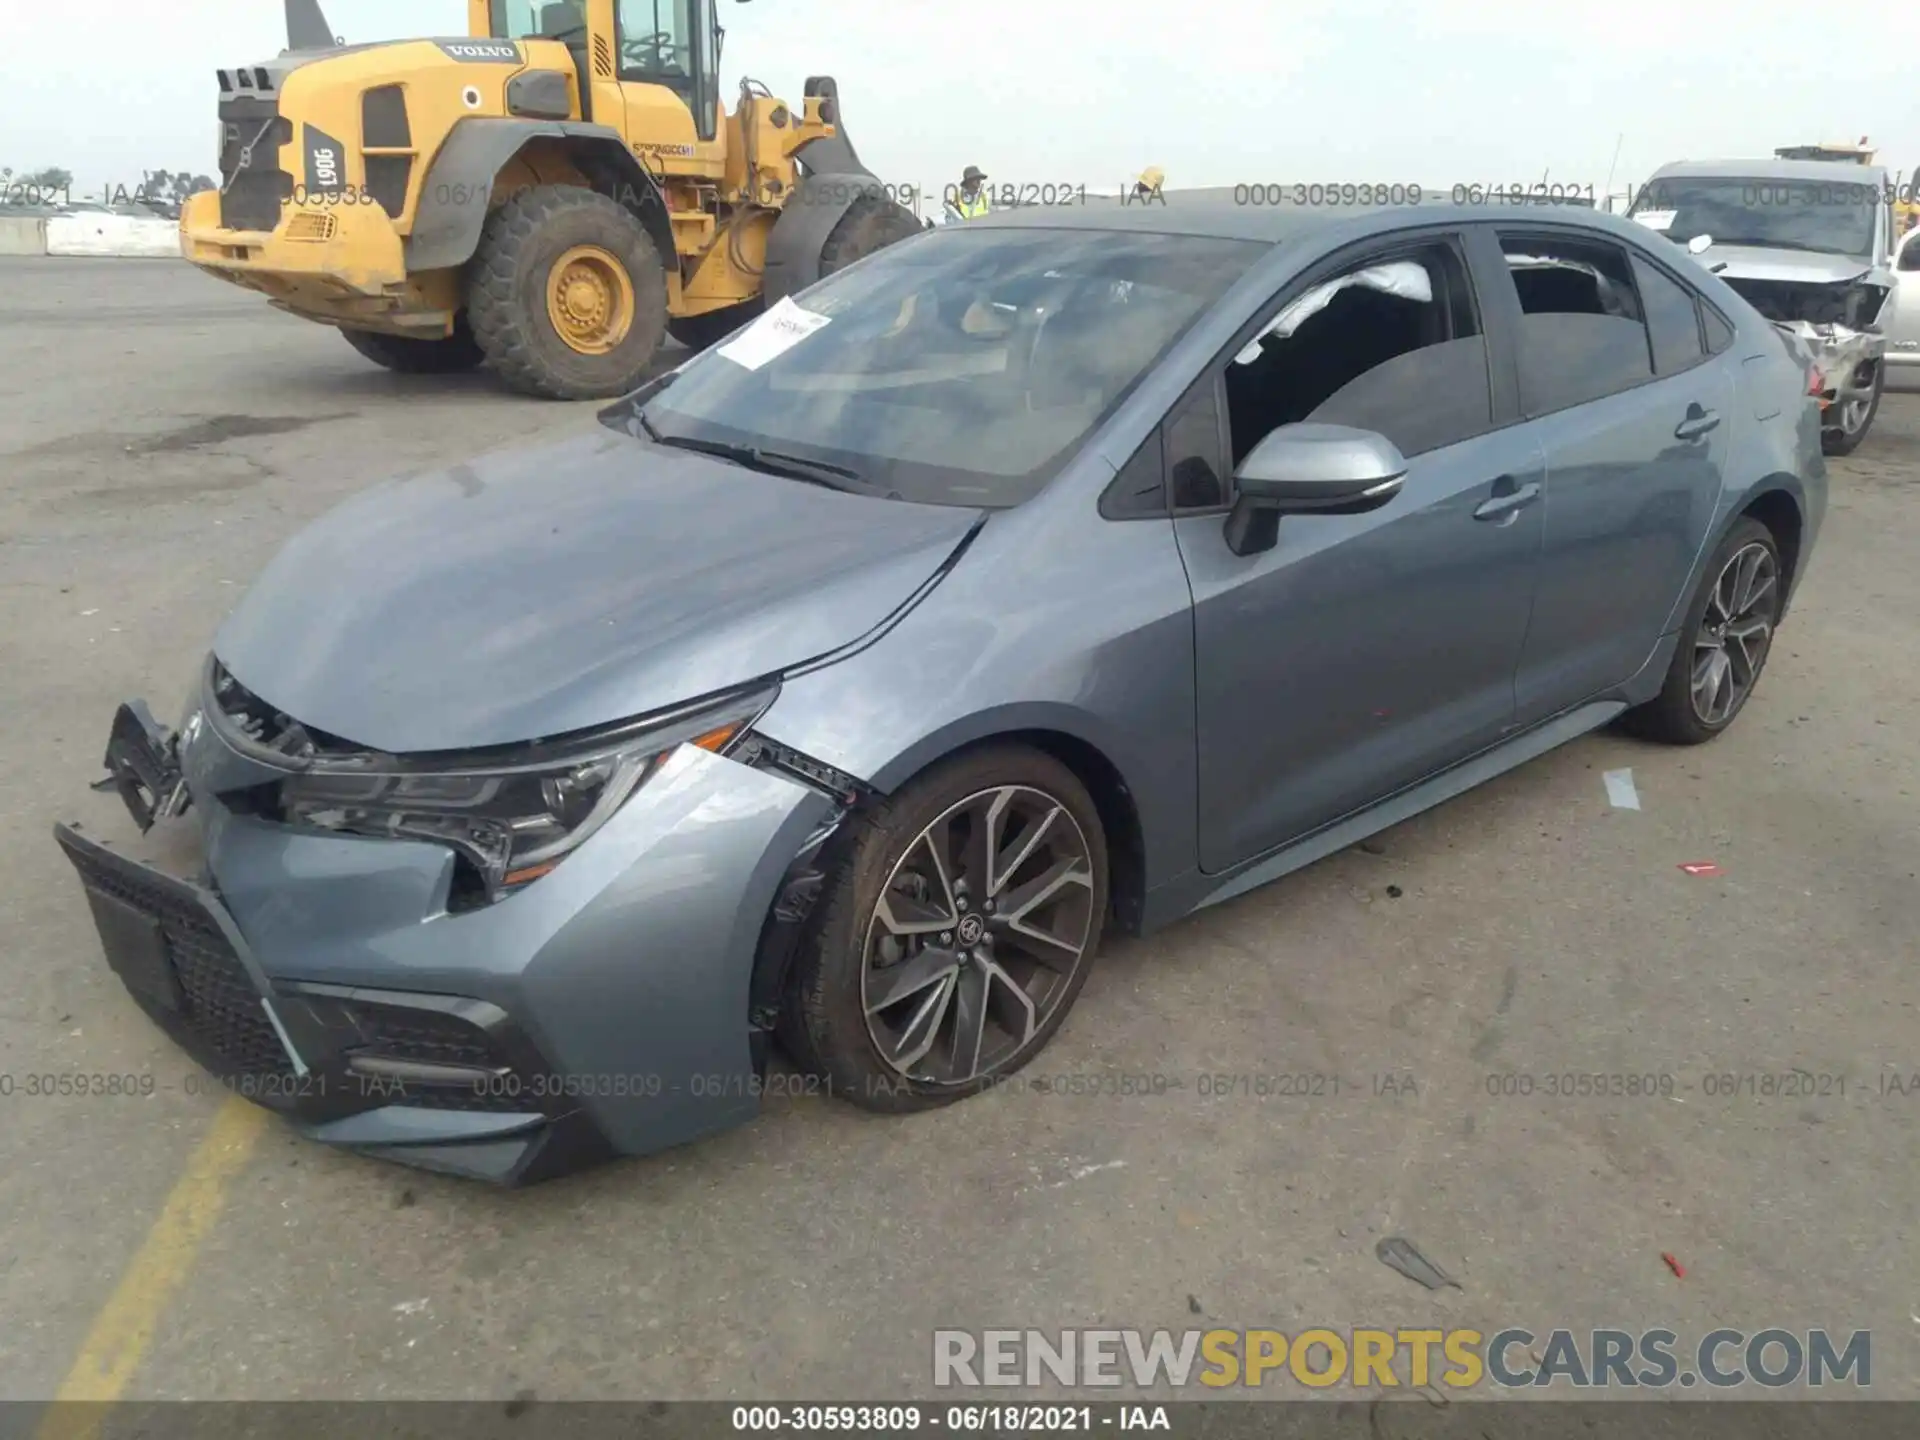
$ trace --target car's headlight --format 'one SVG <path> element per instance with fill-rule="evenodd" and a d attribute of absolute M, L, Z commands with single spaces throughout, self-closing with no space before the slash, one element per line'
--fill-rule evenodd
<path fill-rule="evenodd" d="M 427 840 L 449 845 L 470 863 L 479 886 L 466 886 L 464 900 L 489 904 L 548 873 L 606 822 L 684 744 L 724 755 L 767 707 L 776 692 L 768 687 L 652 721 L 504 751 L 415 759 L 373 756 L 322 761 L 279 783 L 283 820 L 354 834 Z"/>

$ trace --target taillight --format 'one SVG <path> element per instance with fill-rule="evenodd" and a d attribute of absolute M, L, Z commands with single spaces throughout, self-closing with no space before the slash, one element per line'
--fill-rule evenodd
<path fill-rule="evenodd" d="M 1825 398 L 1826 384 L 1825 376 L 1818 366 L 1809 366 L 1807 395 L 1816 399 L 1821 409 L 1827 408 L 1830 402 Z"/>

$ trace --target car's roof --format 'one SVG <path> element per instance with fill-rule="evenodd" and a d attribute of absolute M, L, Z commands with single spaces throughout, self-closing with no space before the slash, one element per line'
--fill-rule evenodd
<path fill-rule="evenodd" d="M 1160 199 L 1140 201 L 1098 195 L 1064 205 L 1031 205 L 1000 209 L 964 223 L 967 229 L 1025 228 L 1119 230 L 1243 240 L 1278 245 L 1337 228 L 1354 239 L 1426 224 L 1490 220 L 1529 224 L 1567 222 L 1605 232 L 1644 238 L 1643 228 L 1582 204 L 1455 204 L 1451 192 L 1428 190 L 1422 202 L 1387 206 L 1249 203 L 1248 186 L 1167 191 Z"/>
<path fill-rule="evenodd" d="M 1797 160 L 1774 158 L 1735 158 L 1729 159 L 1672 162 L 1657 169 L 1649 179 L 1696 177 L 1782 180 L 1867 185 L 1880 183 L 1886 173 L 1883 167 L 1843 161 Z"/>

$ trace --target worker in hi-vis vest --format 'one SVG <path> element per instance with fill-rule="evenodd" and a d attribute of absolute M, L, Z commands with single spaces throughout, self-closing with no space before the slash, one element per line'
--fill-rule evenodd
<path fill-rule="evenodd" d="M 988 177 L 976 166 L 970 165 L 965 169 L 960 186 L 947 197 L 946 208 L 952 219 L 969 220 L 986 215 L 991 209 L 988 195 L 983 186 Z"/>

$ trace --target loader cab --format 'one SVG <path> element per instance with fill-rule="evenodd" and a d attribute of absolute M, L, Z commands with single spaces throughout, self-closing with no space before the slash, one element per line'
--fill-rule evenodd
<path fill-rule="evenodd" d="M 489 37 L 508 39 L 547 38 L 565 43 L 573 55 L 585 97 L 593 90 L 591 79 L 613 73 L 624 86 L 660 86 L 672 92 L 691 115 L 698 140 L 711 142 L 718 132 L 718 58 L 721 33 L 715 13 L 715 0 L 470 0 Z M 629 103 L 626 117 L 591 115 L 592 119 L 642 131 L 651 130 L 644 107 Z"/>
<path fill-rule="evenodd" d="M 615 45 L 619 79 L 625 83 L 660 85 L 674 92 L 690 109 L 700 141 L 713 141 L 717 132 L 719 31 L 716 20 L 714 0 L 615 0 Z"/>

